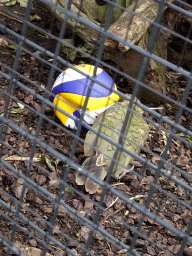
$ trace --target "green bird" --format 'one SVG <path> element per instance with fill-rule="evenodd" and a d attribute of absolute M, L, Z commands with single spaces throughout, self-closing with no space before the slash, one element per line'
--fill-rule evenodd
<path fill-rule="evenodd" d="M 82 166 L 85 169 L 89 171 L 93 175 L 97 177 L 103 181 L 107 175 L 113 157 L 116 150 L 116 146 L 112 144 L 93 132 L 89 131 L 86 136 L 85 140 L 84 149 L 84 153 L 87 157 Z M 119 140 L 121 131 L 129 105 L 129 101 L 126 100 L 122 102 L 118 102 L 114 104 L 101 114 L 97 118 L 94 124 L 93 123 L 93 128 L 100 132 L 104 134 L 112 140 L 117 143 L 119 143 Z M 140 150 L 141 150 L 140 146 L 143 146 L 148 136 L 149 132 L 149 126 L 143 118 L 142 116 L 143 110 L 134 103 L 132 108 L 134 112 L 130 112 L 129 118 L 127 123 L 122 142 L 123 147 L 134 153 L 139 154 Z M 112 177 L 117 178 L 122 177 L 124 173 L 128 172 L 127 166 L 130 164 L 133 159 L 133 157 L 127 153 L 122 150 L 119 150 L 116 160 L 119 162 L 115 164 L 112 173 Z M 99 185 L 89 178 L 77 171 L 76 176 L 76 183 L 79 185 L 85 185 L 86 190 L 89 194 L 93 194 L 99 189 Z M 92 146 L 96 147 L 96 150 L 92 148 Z"/>

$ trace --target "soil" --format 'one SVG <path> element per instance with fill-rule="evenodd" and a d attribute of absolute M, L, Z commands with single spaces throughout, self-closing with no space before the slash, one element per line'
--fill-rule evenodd
<path fill-rule="evenodd" d="M 44 104 L 36 97 L 37 93 L 45 98 L 45 90 L 50 73 L 52 60 L 45 54 L 38 55 L 37 50 L 25 43 L 25 48 L 28 52 L 22 50 L 15 79 L 33 91 L 34 96 L 14 83 L 11 93 L 11 98 L 8 108 L 8 119 L 30 134 L 35 135 L 41 109 Z M 5 162 L 13 167 L 21 174 L 27 175 L 36 183 L 53 195 L 58 195 L 60 184 L 59 180 L 63 177 L 67 169 L 66 163 L 60 161 L 52 154 L 48 152 L 37 144 L 35 148 L 33 162 L 30 169 L 29 159 L 34 142 L 8 126 L 5 127 L 0 149 L 0 155 Z M 149 210 L 154 213 L 171 226 L 183 232 L 187 230 L 192 216 L 191 205 L 191 193 L 161 173 L 157 185 L 149 206 Z M 99 222 L 99 227 L 129 246 L 142 216 L 141 212 L 109 192 L 108 191 L 102 205 L 107 211 L 101 211 Z M 141 233 L 136 242 L 135 250 L 142 255 L 177 255 L 182 241 L 177 235 L 149 217 L 145 216 L 141 229 Z M 85 223 L 81 223 L 76 217 L 64 208 L 60 206 L 52 236 L 76 254 L 81 255 L 87 240 L 90 229 Z M 110 184 L 128 198 L 134 199 L 140 206 L 144 207 L 155 176 L 155 171 L 137 160 L 133 160 L 134 173 L 128 173 L 119 181 L 111 179 Z M 167 162 L 164 167 L 168 173 L 173 175 L 190 187 L 192 183 L 192 158 L 191 143 L 192 139 L 179 131 L 175 131 L 179 138 L 174 138 L 168 151 L 166 158 Z M 54 213 L 54 203 L 50 197 L 44 194 L 31 185 L 27 184 L 21 212 L 25 217 L 47 233 L 50 228 L 50 222 Z M 69 158 L 73 142 L 73 136 L 75 132 L 65 128 L 56 117 L 52 108 L 46 106 L 45 114 L 38 138 L 43 142 Z M 97 205 L 101 197 L 101 189 L 94 195 L 87 194 L 82 186 L 77 186 L 74 180 L 75 170 L 71 167 L 67 182 L 68 186 L 62 198 L 65 204 L 88 219 L 92 221 L 97 210 Z M 145 144 L 146 150 L 141 151 L 140 156 L 157 165 L 167 143 L 171 126 L 146 112 L 145 116 L 152 121 L 150 134 Z M 46 240 L 45 236 L 33 228 L 27 223 L 19 219 L 13 242 L 15 248 L 20 248 L 24 255 L 39 255 Z M 15 209 L 25 183 L 21 175 L 17 175 L 0 163 L 0 199 Z M 167 93 L 175 102 L 169 101 L 162 105 L 163 109 L 155 110 L 175 122 L 178 108 L 177 104 L 181 101 L 187 82 L 186 78 L 182 75 L 169 71 L 167 75 Z M 127 251 L 110 239 L 99 233 L 94 233 L 89 249 L 92 255 L 127 255 Z M 8 75 L 12 74 L 11 68 L 14 63 L 16 52 L 13 44 L 18 43 L 16 38 L 5 31 L 0 31 L 0 38 L 5 37 L 6 41 L 0 41 L 1 71 Z M 31 12 L 31 16 L 37 15 L 33 21 L 34 25 L 57 36 L 59 35 L 59 30 L 56 22 L 51 14 L 35 1 Z M 17 18 L 13 14 L 23 17 L 26 11 L 17 4 L 11 7 L 5 7 L 0 12 L 0 23 L 5 25 L 9 29 L 21 35 L 23 22 Z M 29 26 L 27 30 L 27 38 L 49 51 L 54 53 L 57 41 L 39 30 Z M 6 239 L 10 239 L 15 214 L 0 204 L 0 211 L 1 233 Z M 9 80 L 0 75 L 0 114 L 4 114 L 5 102 Z M 184 108 L 179 123 L 188 130 L 192 130 L 192 114 Z M 83 142 L 78 140 L 73 161 L 81 165 L 84 159 Z M 115 78 L 119 90 L 130 94 L 131 90 L 126 80 L 118 74 Z M 72 255 L 51 241 L 49 248 L 50 255 Z M 60 56 L 64 59 L 68 59 L 72 64 L 79 64 L 81 60 L 90 64 L 90 60 L 86 59 L 79 55 L 71 62 L 69 55 L 61 52 Z M 66 67 L 57 61 L 57 69 L 54 74 L 54 80 Z M 192 245 L 187 241 L 183 255 L 192 255 Z M 190 92 L 186 104 L 187 108 L 192 108 L 192 95 Z M 7 248 L 0 244 L 0 255 L 5 255 Z M 81 140 L 85 138 L 86 133 L 82 131 L 80 135 Z M 150 107 L 158 107 L 152 103 L 146 103 Z M 159 123 L 163 128 L 155 127 L 154 123 Z M 175 164 L 179 170 L 173 168 L 168 164 Z M 149 73 L 147 79 L 153 79 L 153 75 Z M 66 33 L 66 38 L 71 37 L 70 31 Z M 76 43 L 83 43 L 80 39 L 76 38 Z M 113 75 L 110 70 L 105 69 L 109 74 Z M 29 54 L 36 52 L 37 56 Z"/>

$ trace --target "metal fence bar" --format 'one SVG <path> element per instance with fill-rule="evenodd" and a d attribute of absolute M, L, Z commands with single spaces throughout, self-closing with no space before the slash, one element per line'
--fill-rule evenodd
<path fill-rule="evenodd" d="M 58 10 L 65 14 L 70 16 L 70 17 L 75 19 L 80 22 L 92 28 L 98 32 L 108 36 L 115 40 L 120 42 L 125 45 L 135 50 L 143 55 L 148 57 L 152 59 L 177 72 L 180 73 L 189 78 L 191 78 L 191 76 L 190 72 L 186 71 L 178 66 L 171 63 L 154 54 L 150 54 L 150 53 L 137 46 L 132 44 L 127 41 L 125 41 L 121 38 L 116 36 L 110 32 L 106 31 L 102 30 L 104 29 L 92 23 L 85 20 L 77 15 L 70 12 L 71 11 L 66 10 L 59 6 L 54 6 L 54 4 L 50 2 L 50 6 L 54 7 Z M 35 46 L 36 46 L 36 49 L 41 50 L 39 51 L 45 52 L 45 50 L 27 39 L 24 41 L 30 45 Z M 7 28 L 6 27 L 6 31 L 9 31 L 9 33 L 14 35 L 19 38 L 22 37 Z M 4 26 L 0 24 L 0 28 L 3 29 L 5 28 Z M 44 3 L 48 2 L 46 1 L 48 0 L 40 0 Z M 186 11 L 187 15 L 189 13 L 191 18 L 191 13 Z M 154 23 L 154 25 L 158 25 L 160 28 L 160 25 Z M 132 80 L 134 78 L 128 77 Z M 60 57 L 57 58 L 61 61 Z M 63 64 L 64 63 L 66 62 L 62 60 Z M 123 74 L 126 76 L 127 78 L 127 74 Z M 189 42 L 191 43 L 191 39 Z M 48 51 L 46 51 L 47 55 Z M 183 38 L 186 40 L 188 39 Z M 52 56 L 49 57 L 53 57 L 53 54 Z M 59 40 L 59 39 L 60 38 L 56 39 Z"/>
<path fill-rule="evenodd" d="M 158 10 L 155 22 L 137 13 L 138 1 L 135 1 L 134 6 L 131 11 L 125 6 L 121 6 L 115 1 L 106 0 L 106 6 L 109 11 L 105 21 L 101 24 L 98 20 L 94 22 L 81 16 L 83 2 L 79 1 L 79 12 L 74 11 L 72 0 L 67 1 L 67 8 L 63 8 L 57 1 L 39 0 L 38 3 L 45 4 L 54 9 L 51 20 L 50 31 L 29 20 L 33 1 L 29 0 L 23 17 L 9 8 L 0 7 L 4 17 L 12 17 L 21 23 L 21 34 L 9 27 L 3 21 L 0 25 L 1 37 L 9 43 L 17 47 L 13 60 L 7 63 L 2 59 L 0 63 L 0 79 L 3 83 L 0 89 L 0 157 L 0 182 L 4 185 L 0 188 L 0 207 L 1 219 L 10 225 L 10 236 L 0 229 L 0 244 L 6 248 L 4 255 L 16 254 L 23 255 L 23 248 L 16 245 L 17 233 L 26 236 L 27 244 L 31 244 L 29 238 L 35 240 L 42 256 L 51 253 L 57 256 L 58 249 L 69 255 L 107 255 L 110 251 L 114 255 L 118 254 L 129 255 L 159 255 L 167 252 L 171 255 L 182 255 L 185 250 L 190 248 L 192 241 L 191 233 L 192 229 L 190 196 L 192 192 L 190 163 L 183 165 L 178 165 L 177 159 L 183 154 L 179 150 L 185 147 L 190 162 L 190 157 L 192 132 L 190 124 L 191 120 L 186 120 L 187 126 L 181 119 L 186 116 L 192 117 L 191 102 L 192 72 L 180 66 L 189 46 L 192 45 L 191 26 L 185 35 L 161 24 L 165 8 L 184 16 L 188 19 L 192 18 L 192 5 L 180 0 L 173 1 L 159 0 L 153 1 L 158 3 Z M 123 126 L 117 143 L 111 137 L 88 125 L 84 120 L 88 102 L 95 82 L 104 88 L 110 90 L 129 102 Z M 51 102 L 50 97 L 56 95 L 50 91 L 57 72 L 63 72 L 63 67 L 72 69 L 91 81 L 79 117 L 72 116 L 64 109 Z M 83 152 L 77 162 L 74 161 L 78 143 L 84 144 L 107 157 L 107 153 L 103 152 L 94 145 L 90 145 L 81 130 L 82 125 L 90 131 L 99 136 L 115 148 L 113 157 L 108 157 L 111 161 L 105 181 L 101 180 L 81 166 L 84 159 Z M 146 50 L 126 40 L 130 27 L 122 38 L 109 31 L 113 13 L 116 7 L 123 12 L 132 15 L 129 23 L 131 27 L 134 16 L 152 25 Z M 182 88 L 182 95 L 179 100 L 172 97 L 170 93 L 164 94 L 149 86 L 143 79 L 151 59 L 172 70 L 174 74 L 179 73 L 184 77 L 185 83 Z M 143 153 L 137 154 L 126 148 L 123 144 L 124 139 L 138 146 L 140 145 L 126 136 L 125 132 L 129 119 L 132 114 L 142 117 L 156 132 L 166 132 L 166 142 L 162 147 L 162 152 L 154 150 L 156 140 L 151 131 L 146 145 L 140 147 Z M 118 62 L 114 65 L 105 61 L 101 56 L 105 51 L 105 38 L 109 38 L 128 47 L 144 56 L 136 79 L 120 69 L 123 53 L 120 53 Z M 132 156 L 141 166 L 129 172 L 130 177 L 135 177 L 139 184 L 127 192 L 113 186 L 110 181 L 116 164 L 124 168 L 128 168 L 118 161 L 118 155 L 120 151 Z M 160 30 L 170 34 L 171 36 L 184 41 L 177 64 L 155 54 L 153 50 L 157 36 Z M 79 23 L 94 30 L 98 36 L 92 53 L 86 52 L 76 44 L 74 45 L 63 40 L 67 35 L 67 24 L 71 19 L 75 20 L 74 27 L 70 34 L 74 41 Z M 59 168 L 62 174 L 55 173 L 56 179 L 59 183 L 58 188 L 52 191 L 49 186 L 40 185 L 31 174 L 39 170 L 48 181 L 54 172 L 42 161 L 35 163 L 34 159 L 40 151 L 42 155 L 48 156 L 52 159 L 58 158 L 65 167 Z M 135 83 L 131 96 L 108 86 L 97 79 L 97 72 L 99 65 L 111 71 L 115 81 L 119 75 Z M 32 77 L 27 77 L 19 66 L 23 51 L 26 59 L 30 56 L 35 57 L 38 64 L 47 69 L 46 86 L 42 86 L 42 80 L 34 81 Z M 66 57 L 62 58 L 61 49 L 62 44 L 71 49 L 86 56 L 91 64 L 95 66 L 92 76 L 80 70 Z M 46 125 L 51 131 L 56 127 L 58 131 L 70 137 L 71 143 L 66 154 L 55 144 L 50 143 L 51 136 L 47 139 L 42 138 L 42 132 Z M 165 100 L 163 111 L 157 111 L 146 104 L 136 100 L 138 93 L 141 88 L 149 90 Z M 101 186 L 102 190 L 99 195 L 89 195 L 72 181 L 75 177 L 74 171 L 81 173 Z M 11 111 L 12 103 L 19 104 L 34 117 L 33 130 L 29 129 L 30 122 L 22 127 Z M 56 120 L 45 112 L 47 107 L 57 110 L 78 123 L 76 131 L 71 131 Z M 165 211 L 172 209 L 166 206 L 166 200 L 173 205 L 188 213 L 185 222 L 171 222 L 173 216 L 166 218 Z M 29 37 L 28 32 L 34 29 L 41 32 L 55 42 L 55 46 L 51 49 L 41 45 Z M 48 215 L 44 208 L 39 208 L 34 204 L 25 204 L 27 190 L 39 196 L 51 210 Z M 158 234 L 169 236 L 176 248 L 166 245 L 148 234 L 145 229 L 145 224 L 148 231 L 152 226 Z M 14 186 L 3 184 L 2 180 L 5 175 L 16 182 L 23 179 L 19 197 L 14 196 Z M 61 12 L 64 16 L 58 35 L 53 31 L 54 21 L 53 15 L 57 11 Z M 34 102 L 41 102 L 40 112 L 17 95 L 17 91 L 33 97 Z M 30 142 L 30 151 L 22 150 L 9 141 L 12 136 L 20 141 Z M 26 162 L 20 165 L 14 164 L 7 159 L 13 154 L 25 158 Z M 166 115 L 167 103 L 172 104 L 175 108 L 174 115 L 170 117 Z M 61 228 L 58 233 L 54 231 L 61 222 L 66 223 L 68 219 L 70 225 L 69 230 Z M 170 157 L 173 139 L 178 142 L 177 152 L 173 154 L 175 161 Z M 116 211 L 111 209 L 115 203 L 122 201 L 124 216 L 120 213 L 121 208 Z M 147 114 L 143 116 L 134 111 L 133 106 L 139 107 Z M 87 203 L 93 205 L 92 214 L 83 207 Z M 106 127 L 104 113 L 102 122 L 95 121 L 102 127 Z M 108 245 L 109 249 L 101 252 L 102 243 Z M 183 192 L 187 199 L 176 192 L 177 187 Z M 129 220 L 130 216 L 135 214 L 134 225 Z M 173 184 L 175 191 L 167 188 L 167 184 Z M 137 200 L 138 193 L 144 197 L 143 201 Z M 64 218 L 59 215 L 61 209 L 65 212 Z M 10 152 L 3 156 L 3 148 Z M 38 225 L 34 218 L 38 218 L 42 225 Z M 86 237 L 81 234 L 84 227 L 86 231 Z M 97 238 L 100 243 L 97 249 L 95 249 Z M 130 234 L 123 238 L 125 230 Z M 117 133 L 116 129 L 111 129 L 112 133 Z M 74 197 L 79 206 L 74 205 Z M 112 224 L 117 226 L 117 230 L 112 228 Z M 170 83 L 170 90 L 175 86 Z M 68 202 L 64 196 L 71 198 Z M 150 251 L 148 245 L 155 250 Z M 116 102 L 117 105 L 121 106 L 121 102 Z M 111 205 L 106 200 L 112 200 Z M 159 161 L 152 161 L 155 157 Z M 143 184 L 147 184 L 145 191 Z M 161 210 L 161 204 L 165 205 Z M 148 178 L 150 174 L 152 179 Z M 51 63 L 48 58 L 52 59 Z"/>
<path fill-rule="evenodd" d="M 137 158 L 141 161 L 143 161 L 142 158 L 129 151 L 125 149 L 125 152 L 127 152 Z M 191 187 L 187 186 L 181 182 L 179 180 L 178 183 L 186 188 L 190 191 L 191 191 Z M 116 146 L 118 147 L 118 144 L 116 144 L 111 140 L 107 139 L 109 138 L 103 135 L 102 136 L 107 140 L 108 140 Z M 150 164 L 152 163 L 146 163 L 154 169 L 156 168 L 155 165 Z M 170 167 L 171 165 L 174 169 L 175 168 L 180 171 L 177 167 L 171 164 Z M 168 177 L 170 176 L 168 174 L 164 174 Z M 171 177 L 171 179 L 175 180 L 174 177 Z M 170 134 L 174 135 L 174 133 L 170 133 Z M 162 159 L 161 159 L 162 161 L 164 160 Z M 166 163 L 166 161 L 163 162 Z M 94 129 L 93 131 L 95 131 Z M 43 115 L 42 116 L 43 118 Z"/>
<path fill-rule="evenodd" d="M 153 29 L 152 30 L 151 35 L 147 48 L 150 54 L 152 52 L 156 37 L 158 32 L 158 28 L 154 25 Z M 139 73 L 137 78 L 139 81 L 143 79 L 143 76 L 146 69 L 150 58 L 145 56 L 141 65 Z M 163 10 L 165 2 L 166 1 L 161 1 L 158 10 L 156 19 L 157 23 L 159 23 L 162 17 Z M 146 209 L 148 209 L 150 203 L 155 191 L 155 187 L 151 187 L 145 206 Z M 138 239 L 138 234 L 135 233 L 133 238 L 132 239 L 130 248 L 128 252 L 131 254 L 136 243 L 137 237 Z M 159 166 L 156 172 L 153 182 L 153 184 L 157 184 L 157 182 L 161 172 L 160 171 L 163 166 Z M 146 214 L 142 213 L 142 216 L 139 222 L 137 229 L 140 232 L 144 221 L 145 215 Z M 137 94 L 138 89 L 139 91 L 139 84 L 136 84 L 133 93 L 135 92 L 135 97 Z"/>
<path fill-rule="evenodd" d="M 191 210 L 192 210 L 192 208 L 188 205 L 183 202 L 177 198 L 168 193 L 160 188 L 159 186 L 155 184 L 150 182 L 150 183 L 153 187 L 157 189 L 166 195 L 172 198 L 174 198 L 174 200 L 180 203 L 181 204 L 182 204 L 187 208 Z M 20 153 L 16 150 L 7 145 L 1 140 L 0 141 L 3 145 L 5 145 L 10 149 L 14 151 L 16 153 L 21 156 L 25 156 L 25 155 Z M 188 186 L 185 187 L 185 183 L 184 185 L 181 181 L 180 183 L 179 180 L 175 178 L 176 179 L 172 179 L 176 182 L 174 183 L 177 183 L 182 186 L 186 189 L 190 191 Z M 161 170 L 161 172 L 166 176 L 168 177 L 171 176 L 167 174 L 165 170 Z M 74 190 L 74 188 L 70 186 L 65 182 L 64 183 L 65 185 L 69 187 L 70 187 L 70 189 Z M 133 171 L 131 171 L 139 177 L 142 178 L 142 176 Z M 42 168 L 41 166 L 35 163 L 35 164 L 38 168 Z M 27 183 L 31 188 L 29 181 Z M 36 191 L 38 192 L 39 187 L 38 186 Z M 46 171 L 43 167 L 43 171 L 45 171 L 46 173 Z M 102 207 L 100 208 L 103 210 L 105 210 Z M 82 196 L 83 196 L 83 194 L 79 194 Z M 75 192 L 77 193 L 77 189 Z M 18 175 L 19 177 L 21 176 L 19 175 Z M 89 199 L 87 198 L 86 198 L 87 200 Z M 184 174 L 183 172 L 182 174 Z M 24 175 L 23 177 L 25 177 Z M 29 160 L 30 162 L 30 159 Z"/>
<path fill-rule="evenodd" d="M 145 213 L 146 215 L 147 216 L 154 220 L 158 222 L 163 226 L 170 229 L 170 230 L 182 238 L 183 237 L 185 237 L 185 235 L 183 234 L 175 228 L 170 225 L 171 224 L 166 223 L 159 218 L 159 217 L 152 213 L 147 211 L 148 210 L 141 207 L 141 206 L 133 201 L 130 200 L 108 185 L 108 189 L 115 195 L 116 195 L 124 201 L 131 206 L 132 206 L 141 212 Z M 77 213 L 71 209 L 70 209 L 68 205 L 61 201 L 61 204 L 69 210 L 70 210 L 71 213 L 75 213 L 80 219 L 84 220 L 88 223 L 91 224 L 87 219 L 81 216 L 82 215 Z M 48 194 L 50 198 L 56 199 L 55 197 L 41 187 L 39 187 L 39 190 L 44 192 L 44 193 Z M 10 170 L 14 171 L 14 168 L 13 168 L 6 163 L 5 161 L 1 160 L 1 161 L 5 166 L 9 167 Z M 192 242 L 192 238 L 191 240 L 189 236 L 187 241 Z M 54 149 L 50 148 L 50 152 L 54 152 Z M 70 162 L 71 166 L 74 166 L 74 164 L 72 161 Z M 32 183 L 32 182 L 29 178 L 27 182 Z M 61 159 L 65 156 L 61 155 L 60 155 Z M 97 227 L 97 228 L 101 233 L 101 229 Z M 25 177 L 24 175 L 20 174 L 21 177 Z M 12 127 L 10 123 L 9 121 L 9 126 Z M 48 145 L 46 149 L 48 150 Z M 91 225 L 94 227 L 95 227 L 93 224 Z M 41 145 L 43 144 L 41 141 Z M 83 168 L 79 168 L 79 170 L 81 169 Z M 88 176 L 91 174 L 87 174 Z M 94 178 L 95 177 L 91 178 L 94 179 Z M 25 178 L 26 180 L 28 179 L 26 178 Z M 25 134 L 24 132 L 23 135 Z M 68 161 L 69 163 L 69 158 Z M 84 173 L 86 173 L 85 171 Z M 106 233 L 105 234 L 106 236 Z"/>

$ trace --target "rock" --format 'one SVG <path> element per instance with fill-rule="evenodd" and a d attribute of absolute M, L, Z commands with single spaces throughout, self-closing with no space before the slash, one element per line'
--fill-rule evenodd
<path fill-rule="evenodd" d="M 168 251 L 172 253 L 177 255 L 181 246 L 182 245 L 172 245 L 167 247 Z"/>
<path fill-rule="evenodd" d="M 36 181 L 40 186 L 44 185 L 46 181 L 46 177 L 43 175 L 37 175 L 36 177 Z"/>

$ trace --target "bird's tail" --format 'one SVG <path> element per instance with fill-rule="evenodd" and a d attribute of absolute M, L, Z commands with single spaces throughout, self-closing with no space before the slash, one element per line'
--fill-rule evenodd
<path fill-rule="evenodd" d="M 97 160 L 97 156 L 93 156 L 87 158 L 82 165 L 83 168 L 87 170 L 93 175 L 99 179 L 102 180 L 104 180 L 107 174 L 107 172 L 103 166 L 97 166 L 96 164 Z M 77 172 L 76 175 L 76 183 L 79 185 L 85 185 L 85 187 L 86 191 L 90 194 L 95 194 L 98 189 L 100 185 L 92 180 L 92 179 L 79 172 Z"/>

